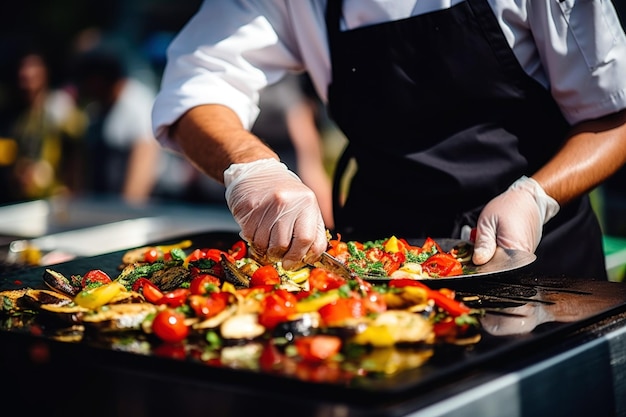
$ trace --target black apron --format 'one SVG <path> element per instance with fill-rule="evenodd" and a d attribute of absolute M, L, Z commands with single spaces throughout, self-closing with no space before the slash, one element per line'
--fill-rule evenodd
<path fill-rule="evenodd" d="M 507 42 L 493 12 L 486 0 L 469 0 L 447 9 L 395 21 L 372 25 L 342 32 L 340 28 L 342 1 L 328 0 L 326 19 L 332 66 L 332 81 L 328 88 L 329 113 L 350 142 L 337 164 L 333 189 L 336 231 L 346 240 L 371 240 L 394 235 L 412 238 L 431 236 L 459 238 L 463 225 L 474 227 L 482 207 L 522 175 L 530 176 L 554 155 L 562 143 L 569 126 L 549 93 L 523 71 Z M 542 274 L 577 276 L 595 279 L 606 279 L 601 230 L 588 198 L 584 196 L 568 204 L 545 226 L 543 239 L 536 252 L 538 259 L 529 269 Z M 340 185 L 350 159 L 357 163 L 345 203 L 340 202 Z"/>

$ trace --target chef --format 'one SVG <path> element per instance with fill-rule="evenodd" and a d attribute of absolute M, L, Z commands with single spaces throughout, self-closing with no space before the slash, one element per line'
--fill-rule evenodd
<path fill-rule="evenodd" d="M 466 230 L 475 230 L 475 264 L 483 264 L 491 259 L 497 246 L 537 253 L 537 261 L 530 267 L 538 273 L 606 279 L 601 230 L 586 194 L 626 163 L 626 37 L 610 0 L 325 0 L 257 2 L 206 0 L 170 45 L 161 89 L 153 108 L 153 126 L 158 139 L 164 146 L 183 153 L 202 171 L 226 185 L 226 201 L 246 240 L 258 253 L 292 268 L 314 260 L 326 249 L 325 227 L 313 192 L 280 162 L 276 153 L 248 131 L 258 114 L 258 91 L 290 72 L 307 71 L 331 115 L 349 141 L 335 171 L 335 229 L 346 239 L 369 240 L 395 235 L 405 237 L 465 237 Z M 345 202 L 338 188 L 349 161 L 357 163 Z"/>

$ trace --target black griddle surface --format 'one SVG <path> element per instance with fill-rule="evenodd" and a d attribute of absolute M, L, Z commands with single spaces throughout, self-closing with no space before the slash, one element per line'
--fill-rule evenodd
<path fill-rule="evenodd" d="M 438 346 L 433 357 L 423 366 L 388 377 L 375 379 L 367 378 L 358 379 L 347 385 L 310 382 L 254 371 L 214 367 L 196 362 L 125 352 L 83 342 L 78 343 L 58 342 L 30 334 L 22 329 L 0 331 L 0 345 L 5 349 L 16 347 L 26 348 L 40 342 L 46 342 L 57 358 L 75 363 L 87 363 L 92 372 L 117 370 L 155 376 L 170 383 L 181 380 L 222 387 L 229 386 L 236 390 L 274 395 L 306 395 L 321 401 L 341 401 L 361 406 L 388 404 L 392 398 L 398 399 L 426 394 L 439 385 L 479 375 L 487 369 L 503 364 L 521 361 L 552 346 L 566 343 L 582 328 L 592 326 L 608 316 L 624 312 L 626 303 L 626 284 L 589 280 L 575 280 L 564 277 L 534 277 L 526 275 L 522 269 L 510 273 L 460 282 L 444 282 L 445 286 L 455 289 L 470 307 L 483 308 L 487 311 L 482 320 L 482 338 L 479 343 L 469 346 Z M 65 275 L 82 274 L 91 269 L 101 269 L 113 276 L 117 274 L 123 251 L 103 255 L 78 259 L 49 267 Z M 43 288 L 42 277 L 44 266 L 31 269 L 9 272 L 0 277 L 0 290 L 23 288 L 27 286 Z M 187 238 L 192 240 L 194 248 L 203 247 L 228 248 L 240 237 L 234 232 L 209 232 L 154 244 L 173 243 Z M 429 280 L 428 285 L 437 286 Z"/>

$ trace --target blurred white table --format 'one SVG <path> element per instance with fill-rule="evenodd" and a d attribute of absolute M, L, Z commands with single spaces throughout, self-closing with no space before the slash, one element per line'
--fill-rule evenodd
<path fill-rule="evenodd" d="M 179 203 L 150 202 L 144 205 L 129 205 L 120 199 L 110 198 L 86 198 L 64 199 L 56 198 L 15 204 L 0 207 L 0 234 L 3 240 L 0 244 L 8 246 L 19 246 L 21 242 L 37 247 L 43 252 L 61 252 L 81 256 L 93 256 L 118 250 L 140 246 L 157 241 L 172 239 L 181 236 L 208 231 L 238 231 L 239 227 L 225 205 L 198 205 Z"/>

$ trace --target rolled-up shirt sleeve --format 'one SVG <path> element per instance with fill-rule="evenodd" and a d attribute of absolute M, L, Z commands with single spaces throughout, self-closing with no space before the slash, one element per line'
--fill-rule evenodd
<path fill-rule="evenodd" d="M 167 64 L 164 71 L 160 90 L 153 105 L 152 124 L 155 136 L 165 147 L 177 150 L 177 146 L 169 135 L 169 127 L 186 112 L 196 106 L 207 104 L 221 104 L 229 107 L 238 115 L 244 127 L 250 128 L 258 115 L 258 91 L 281 78 L 289 68 L 298 69 L 300 61 L 289 47 L 280 41 L 291 36 L 279 36 L 277 31 L 288 31 L 289 27 L 281 1 L 278 7 L 268 7 L 271 2 L 205 1 L 167 49 Z"/>
<path fill-rule="evenodd" d="M 549 82 L 548 86 L 567 120 L 572 124 L 606 115 L 626 108 L 626 37 L 610 1 L 604 0 L 569 0 L 557 1 L 535 0 L 530 2 L 530 21 L 541 61 Z"/>

